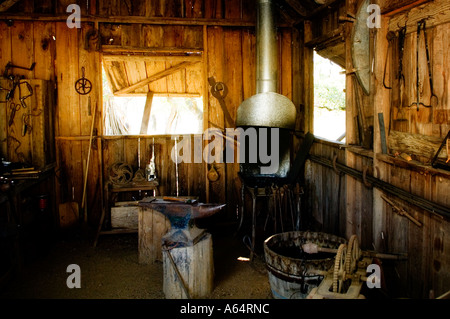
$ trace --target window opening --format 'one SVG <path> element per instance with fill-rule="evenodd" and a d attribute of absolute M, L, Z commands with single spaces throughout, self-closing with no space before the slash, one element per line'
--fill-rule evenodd
<path fill-rule="evenodd" d="M 105 135 L 170 135 L 193 134 L 201 134 L 203 131 L 203 98 L 179 94 L 176 97 L 169 94 L 155 94 L 152 99 L 150 115 L 145 110 L 147 100 L 147 96 L 145 93 L 133 96 L 115 96 L 112 91 L 108 81 L 104 67 L 102 67 L 102 74 L 104 113 Z M 149 116 L 148 120 L 148 124 L 145 132 L 140 132 L 144 121 L 143 116 Z"/>
<path fill-rule="evenodd" d="M 314 135 L 320 138 L 324 138 L 328 140 L 341 142 L 345 141 L 346 126 L 345 105 L 345 70 L 341 67 L 330 60 L 322 57 L 314 51 Z"/>

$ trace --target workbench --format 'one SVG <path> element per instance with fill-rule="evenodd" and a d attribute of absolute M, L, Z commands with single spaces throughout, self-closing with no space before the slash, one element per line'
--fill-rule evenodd
<path fill-rule="evenodd" d="M 0 248 L 0 262 L 1 260 L 0 284 L 15 272 L 20 272 L 23 264 L 32 259 L 40 253 L 41 248 L 47 247 L 46 242 L 51 239 L 53 233 L 57 227 L 57 219 L 55 205 L 55 201 L 51 194 L 55 194 L 54 175 L 54 164 L 26 176 L 2 176 L 2 182 L 7 181 L 8 183 L 0 193 Z"/>
<path fill-rule="evenodd" d="M 111 222 L 111 208 L 115 206 L 120 194 L 124 194 L 127 193 L 129 197 L 135 195 L 139 198 L 135 198 L 136 206 L 138 201 L 146 196 L 156 196 L 158 193 L 158 188 L 159 184 L 158 180 L 136 183 L 130 183 L 123 185 L 116 185 L 111 183 L 107 183 L 104 190 L 105 198 L 105 206 L 102 212 L 98 230 L 94 243 L 94 247 L 96 246 L 99 235 L 131 233 L 138 233 L 138 228 L 113 228 Z"/>

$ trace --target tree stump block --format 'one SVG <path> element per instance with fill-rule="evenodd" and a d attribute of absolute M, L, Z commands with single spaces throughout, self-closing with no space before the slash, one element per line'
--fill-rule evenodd
<path fill-rule="evenodd" d="M 213 254 L 212 235 L 209 233 L 205 233 L 201 240 L 192 246 L 168 249 L 163 248 L 163 270 L 164 274 L 163 289 L 166 299 L 174 299 L 203 298 L 207 296 L 212 292 L 213 288 L 214 271 Z M 177 270 L 174 267 L 169 255 L 170 253 Z M 185 294 L 185 287 L 188 292 L 189 296 Z"/>
<path fill-rule="evenodd" d="M 158 261 L 162 261 L 162 238 L 171 227 L 169 220 L 160 212 L 144 207 L 139 207 L 138 236 L 139 241 L 138 246 L 139 264 L 150 264 Z"/>

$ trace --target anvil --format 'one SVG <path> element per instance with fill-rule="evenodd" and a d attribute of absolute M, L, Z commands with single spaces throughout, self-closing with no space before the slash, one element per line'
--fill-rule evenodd
<path fill-rule="evenodd" d="M 169 231 L 162 239 L 167 243 L 171 243 L 184 244 L 184 246 L 188 246 L 193 245 L 196 238 L 198 238 L 202 231 L 195 227 L 191 221 L 198 218 L 204 218 L 212 216 L 221 210 L 227 204 L 197 203 L 199 202 L 190 203 L 174 201 L 171 201 L 160 199 L 151 198 L 142 200 L 139 205 L 143 207 L 147 207 L 151 209 L 159 212 L 166 216 L 169 220 L 172 228 Z"/>

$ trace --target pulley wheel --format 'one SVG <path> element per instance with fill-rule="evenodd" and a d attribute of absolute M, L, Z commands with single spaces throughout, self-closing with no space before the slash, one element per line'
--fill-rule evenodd
<path fill-rule="evenodd" d="M 82 67 L 82 78 L 78 79 L 75 83 L 75 89 L 78 94 L 85 95 L 91 92 L 92 88 L 92 84 L 90 80 L 86 79 L 84 75 L 85 71 L 84 67 Z"/>

